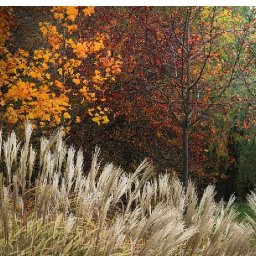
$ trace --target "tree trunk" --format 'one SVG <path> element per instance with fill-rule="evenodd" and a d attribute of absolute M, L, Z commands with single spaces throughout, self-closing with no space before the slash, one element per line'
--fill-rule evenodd
<path fill-rule="evenodd" d="M 188 143 L 189 138 L 188 133 L 188 129 L 187 124 L 183 129 L 183 170 L 182 177 L 183 187 L 185 190 L 186 192 L 188 185 L 189 167 L 188 162 L 189 158 Z"/>

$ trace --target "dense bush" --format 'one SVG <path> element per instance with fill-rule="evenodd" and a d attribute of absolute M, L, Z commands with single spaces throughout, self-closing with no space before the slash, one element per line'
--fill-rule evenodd
<path fill-rule="evenodd" d="M 247 217 L 241 224 L 236 221 L 237 212 L 232 205 L 234 198 L 230 198 L 228 203 L 214 201 L 214 187 L 208 185 L 201 199 L 198 198 L 194 184 L 190 183 L 186 193 L 183 189 L 179 179 L 168 174 L 153 176 L 153 168 L 148 161 L 143 161 L 134 174 L 123 173 L 121 169 L 109 164 L 101 166 L 99 159 L 99 148 L 95 150 L 89 173 L 85 177 L 83 167 L 83 153 L 65 145 L 61 129 L 49 139 L 41 138 L 40 149 L 37 153 L 30 142 L 32 130 L 31 124 L 26 124 L 25 141 L 18 142 L 14 131 L 5 140 L 0 139 L 0 159 L 2 166 L 0 176 L 0 255 L 7 255 L 183 255 L 255 255 L 256 224 L 254 219 Z M 256 213 L 256 194 L 252 193 L 247 199 L 251 207 Z"/>

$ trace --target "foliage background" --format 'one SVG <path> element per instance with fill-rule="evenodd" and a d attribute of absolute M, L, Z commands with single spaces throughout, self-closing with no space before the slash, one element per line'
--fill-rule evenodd
<path fill-rule="evenodd" d="M 158 53 L 153 44 L 145 45 L 144 36 L 157 40 L 152 42 L 161 46 L 162 39 L 161 29 L 170 21 L 165 19 L 171 14 L 178 19 L 186 7 L 177 8 L 121 7 L 96 7 L 83 16 L 76 16 L 76 9 L 70 9 L 68 14 L 67 10 L 56 8 L 53 13 L 51 7 L 14 7 L 12 8 L 1 8 L 1 19 L 6 21 L 2 27 L 1 51 L 9 65 L 13 64 L 19 75 L 15 77 L 4 69 L 4 63 L 1 63 L 1 81 L 9 81 L 4 75 L 10 78 L 10 84 L 1 85 L 1 97 L 5 96 L 5 102 L 1 101 L 1 124 L 7 133 L 11 128 L 17 128 L 27 118 L 32 119 L 37 127 L 35 139 L 42 134 L 49 134 L 60 124 L 65 125 L 68 138 L 67 142 L 83 149 L 85 156 L 85 167 L 90 165 L 91 153 L 97 144 L 101 147 L 105 161 L 110 159 L 127 170 L 133 170 L 142 158 L 149 157 L 160 171 L 176 172 L 180 175 L 182 168 L 182 132 L 173 119 L 166 119 L 166 109 L 151 101 L 142 92 L 148 82 L 166 83 L 162 78 L 166 73 L 164 61 L 171 57 Z M 191 178 L 195 180 L 203 190 L 207 183 L 217 182 L 218 196 L 228 198 L 233 192 L 242 199 L 256 183 L 255 142 L 255 101 L 253 68 L 255 63 L 251 61 L 246 83 L 238 82 L 223 95 L 220 102 L 190 133 L 190 166 Z M 17 101 L 12 102 L 17 91 L 6 95 L 6 86 L 14 87 L 21 78 L 25 83 L 23 89 L 37 80 L 37 87 L 48 86 L 52 83 L 56 87 L 48 89 L 56 95 L 46 93 L 47 98 L 46 103 L 52 102 L 56 104 L 54 109 L 44 106 L 47 111 L 40 114 L 41 106 L 34 108 L 36 114 L 35 118 L 26 116 L 31 112 L 37 101 L 33 99 L 25 102 L 20 102 L 19 111 L 14 111 L 13 105 L 17 106 Z M 104 47 L 100 48 L 100 57 L 95 50 L 87 59 L 74 53 L 75 46 L 70 45 L 70 50 L 56 49 L 57 43 L 51 41 L 47 34 L 50 30 L 50 24 L 56 26 L 62 34 L 65 27 L 75 25 L 78 29 L 67 35 L 66 42 L 70 39 L 97 42 L 104 39 Z M 220 40 L 211 65 L 206 70 L 213 73 L 204 80 L 211 91 L 207 97 L 215 96 L 211 84 L 218 84 L 224 79 L 229 66 L 223 65 L 221 59 L 233 62 L 230 58 L 232 36 Z M 61 87 L 65 80 L 53 63 L 47 63 L 46 69 L 37 71 L 44 77 L 33 77 L 33 69 L 38 67 L 33 57 L 38 48 L 45 54 L 58 54 L 54 61 L 62 61 L 61 66 L 66 61 L 62 54 L 78 63 L 72 74 L 68 74 L 68 82 L 64 85 L 67 92 L 63 93 Z M 241 28 L 251 10 L 244 7 L 218 8 L 219 16 L 218 24 L 222 30 Z M 255 40 L 253 21 L 250 35 L 246 42 L 247 56 L 253 56 Z M 90 96 L 85 90 L 81 95 L 82 83 L 81 74 L 87 78 Z M 67 14 L 65 23 L 55 15 L 63 12 Z M 161 99 L 160 95 L 152 93 L 151 98 Z M 200 26 L 195 28 L 198 34 L 203 31 Z M 204 12 L 206 16 L 212 11 L 206 8 Z M 24 70 L 29 66 L 28 72 L 24 74 L 19 70 Z M 95 88 L 95 78 L 101 88 Z M 214 74 L 219 78 L 215 81 L 211 80 Z M 108 77 L 107 70 L 110 66 L 111 71 Z M 198 38 L 194 36 L 195 46 Z M 171 92 L 175 93 L 174 86 Z M 87 99 L 82 104 L 83 98 Z"/>

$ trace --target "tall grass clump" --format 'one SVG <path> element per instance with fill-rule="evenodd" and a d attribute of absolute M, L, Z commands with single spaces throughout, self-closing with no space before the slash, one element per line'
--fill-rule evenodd
<path fill-rule="evenodd" d="M 230 199 L 228 203 L 214 201 L 214 186 L 208 186 L 205 190 L 203 196 L 199 200 L 194 184 L 190 183 L 186 193 L 178 179 L 167 174 L 155 175 L 151 165 L 148 161 L 144 160 L 134 173 L 125 173 L 119 168 L 110 163 L 103 166 L 99 160 L 100 151 L 97 147 L 93 155 L 90 171 L 83 170 L 83 154 L 81 150 L 76 151 L 72 146 L 68 148 L 63 139 L 63 133 L 61 129 L 49 138 L 42 137 L 40 141 L 40 149 L 36 150 L 30 141 L 32 130 L 31 124 L 27 123 L 25 129 L 25 141 L 18 141 L 14 131 L 6 138 L 2 138 L 2 132 L 0 138 L 0 255 L 90 255 L 95 256 L 102 255 L 139 255 L 143 256 L 158 255 L 224 255 L 255 255 L 255 220 L 249 218 L 241 223 L 236 222 L 237 213 L 233 207 L 234 198 Z M 247 198 L 250 205 L 256 213 L 256 195 L 254 192 Z"/>

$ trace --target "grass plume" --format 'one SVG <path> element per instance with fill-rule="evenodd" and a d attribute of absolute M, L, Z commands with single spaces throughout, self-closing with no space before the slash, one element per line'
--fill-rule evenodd
<path fill-rule="evenodd" d="M 100 156 L 100 148 L 95 148 L 90 169 L 87 173 L 83 168 L 83 152 L 65 145 L 62 130 L 58 131 L 48 139 L 41 138 L 40 152 L 36 151 L 30 140 L 32 132 L 32 126 L 28 123 L 25 129 L 24 142 L 18 142 L 14 131 L 2 142 L 2 136 L 0 142 L 1 147 L 0 152 L 1 169 L 0 178 L 0 255 L 91 255 L 98 256 L 117 255 L 164 255 L 255 255 L 255 247 L 256 229 L 255 220 L 248 217 L 241 223 L 236 221 L 237 212 L 233 206 L 234 197 L 227 203 L 214 201 L 214 186 L 207 186 L 201 199 L 197 195 L 195 186 L 191 181 L 185 193 L 180 182 L 177 178 L 167 174 L 155 175 L 153 167 L 147 160 L 143 161 L 133 174 L 125 173 L 119 168 L 110 163 L 103 166 L 99 160 Z M 252 192 L 248 199 L 249 204 L 256 213 L 256 193 Z"/>

